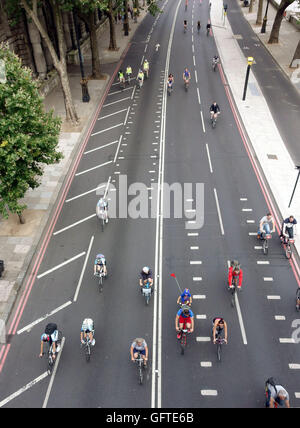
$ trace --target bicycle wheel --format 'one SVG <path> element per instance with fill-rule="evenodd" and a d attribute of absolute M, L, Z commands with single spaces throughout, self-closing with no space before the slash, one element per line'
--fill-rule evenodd
<path fill-rule="evenodd" d="M 235 286 L 232 290 L 231 288 L 231 303 L 232 307 L 235 307 L 235 296 L 236 290 Z"/>
<path fill-rule="evenodd" d="M 264 239 L 262 247 L 263 254 L 266 255 L 268 254 L 268 240 L 266 239 Z"/>
<path fill-rule="evenodd" d="M 102 274 L 100 274 L 99 279 L 99 292 L 101 293 L 103 290 L 103 278 Z"/>
<path fill-rule="evenodd" d="M 86 345 L 85 352 L 86 362 L 89 362 L 90 361 L 91 349 L 90 345 L 88 342 Z"/>
<path fill-rule="evenodd" d="M 139 363 L 139 384 L 141 385 L 143 382 L 143 368 L 142 366 L 143 362 L 141 363 Z"/>
<path fill-rule="evenodd" d="M 104 217 L 102 217 L 101 222 L 101 231 L 104 232 L 104 226 L 105 222 L 104 221 Z"/>
<path fill-rule="evenodd" d="M 181 334 L 180 347 L 181 345 L 181 355 L 184 355 L 186 344 L 186 336 L 185 334 Z"/>
<path fill-rule="evenodd" d="M 286 258 L 289 259 L 292 257 L 292 247 L 290 243 L 289 242 L 286 246 L 285 251 Z"/>
<path fill-rule="evenodd" d="M 218 361 L 221 361 L 221 345 L 219 342 L 217 345 L 217 355 Z"/>
<path fill-rule="evenodd" d="M 48 366 L 47 371 L 48 375 L 51 375 L 53 370 L 54 362 L 53 358 L 51 354 L 49 354 L 48 357 Z"/>

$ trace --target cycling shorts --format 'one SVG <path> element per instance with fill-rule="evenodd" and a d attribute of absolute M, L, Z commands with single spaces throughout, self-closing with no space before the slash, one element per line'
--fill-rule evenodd
<path fill-rule="evenodd" d="M 134 355 L 135 353 L 139 353 L 145 356 L 146 354 L 146 350 L 145 349 L 141 350 L 137 350 L 135 347 L 133 350 Z"/>
<path fill-rule="evenodd" d="M 191 317 L 186 317 L 180 316 L 179 319 L 179 324 L 183 324 L 185 325 L 187 324 L 191 324 Z"/>

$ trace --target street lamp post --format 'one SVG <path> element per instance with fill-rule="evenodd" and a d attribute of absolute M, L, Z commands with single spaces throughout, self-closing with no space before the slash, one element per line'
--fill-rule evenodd
<path fill-rule="evenodd" d="M 266 32 L 267 18 L 268 9 L 270 0 L 267 0 L 267 4 L 265 14 L 263 19 L 263 23 L 261 29 L 261 33 L 265 33 Z"/>
<path fill-rule="evenodd" d="M 83 65 L 82 53 L 81 53 L 79 37 L 78 24 L 77 17 L 75 12 L 73 9 L 73 17 L 75 30 L 77 46 L 79 58 L 81 74 L 81 79 L 80 83 L 82 88 L 82 101 L 85 102 L 89 102 L 90 98 L 88 90 L 88 81 L 85 77 Z"/>
<path fill-rule="evenodd" d="M 248 57 L 247 62 L 248 60 L 248 63 L 246 75 L 244 89 L 243 96 L 242 100 L 244 101 L 246 99 L 246 95 L 248 83 L 250 70 L 252 65 L 254 61 L 254 58 L 252 57 Z"/>
<path fill-rule="evenodd" d="M 298 173 L 297 177 L 293 191 L 288 207 L 289 208 L 290 208 L 294 195 L 294 194 L 296 190 L 300 175 L 300 166 L 296 166 L 296 169 L 298 169 Z"/>

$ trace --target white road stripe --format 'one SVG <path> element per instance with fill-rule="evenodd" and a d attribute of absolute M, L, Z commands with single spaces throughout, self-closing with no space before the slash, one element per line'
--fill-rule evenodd
<path fill-rule="evenodd" d="M 107 147 L 111 145 L 115 144 L 119 141 L 117 140 L 112 142 L 111 142 L 104 145 L 88 151 L 84 152 L 84 155 L 94 152 Z"/>
<path fill-rule="evenodd" d="M 197 70 L 195 70 L 195 79 L 196 83 L 198 83 L 198 79 Z"/>
<path fill-rule="evenodd" d="M 251 209 L 245 208 L 241 210 L 244 212 L 250 212 L 254 211 Z"/>
<path fill-rule="evenodd" d="M 95 192 L 100 189 L 106 186 L 102 185 L 98 187 L 94 189 L 93 189 L 81 194 L 74 197 L 70 198 L 65 201 L 67 203 L 77 199 L 91 193 Z"/>
<path fill-rule="evenodd" d="M 199 236 L 199 233 L 188 233 L 187 236 Z"/>
<path fill-rule="evenodd" d="M 120 147 L 122 141 L 123 135 L 121 135 L 119 139 L 119 141 L 115 155 L 114 160 L 113 162 L 116 163 L 116 161 Z"/>
<path fill-rule="evenodd" d="M 206 299 L 206 295 L 193 295 L 193 299 L 196 300 L 197 300 L 204 299 L 202 300 Z"/>
<path fill-rule="evenodd" d="M 249 232 L 248 235 L 251 236 L 256 236 L 257 234 L 257 232 Z"/>
<path fill-rule="evenodd" d="M 299 370 L 300 368 L 300 364 L 298 364 L 290 363 L 289 366 L 289 368 L 295 370 Z"/>
<path fill-rule="evenodd" d="M 295 398 L 300 398 L 300 392 L 295 392 Z"/>
<path fill-rule="evenodd" d="M 47 377 L 48 377 L 48 373 L 46 372 L 41 375 L 23 387 L 5 399 L 0 402 L 0 407 L 1 407 L 5 406 L 8 402 L 12 401 L 12 400 L 20 395 L 35 385 L 39 382 Z"/>
<path fill-rule="evenodd" d="M 82 282 L 86 267 L 89 257 L 91 250 L 92 244 L 93 246 L 94 236 L 92 236 L 90 242 L 86 256 L 83 267 L 78 283 L 77 287 L 73 300 L 73 302 L 76 302 L 78 297 L 79 292 Z"/>
<path fill-rule="evenodd" d="M 92 134 L 91 133 L 91 137 L 98 135 L 113 129 L 119 127 L 123 125 L 123 123 L 122 123 L 115 125 L 100 131 L 96 132 Z"/>
<path fill-rule="evenodd" d="M 282 298 L 278 295 L 268 295 L 267 298 L 269 300 L 279 300 Z"/>
<path fill-rule="evenodd" d="M 193 250 L 199 250 L 199 246 L 191 246 L 190 249 Z"/>
<path fill-rule="evenodd" d="M 271 277 L 265 277 L 262 279 L 266 282 L 272 282 L 273 280 L 273 278 Z"/>
<path fill-rule="evenodd" d="M 130 99 L 130 97 L 127 97 L 120 100 L 116 100 L 118 101 L 113 102 L 103 105 L 103 108 L 106 107 L 110 106 L 123 101 Z"/>
<path fill-rule="evenodd" d="M 109 162 L 106 162 L 97 166 L 91 168 L 84 171 L 80 172 L 76 174 L 75 175 L 75 176 L 79 176 L 94 170 L 110 164 L 113 162 L 111 161 L 107 161 Z"/>
<path fill-rule="evenodd" d="M 292 338 L 279 338 L 279 342 L 282 343 L 290 343 L 294 344 L 295 342 L 296 341 Z"/>
<path fill-rule="evenodd" d="M 202 261 L 190 261 L 190 265 L 201 265 L 202 263 Z"/>
<path fill-rule="evenodd" d="M 218 394 L 217 390 L 201 390 L 201 395 L 206 396 L 217 396 Z"/>
<path fill-rule="evenodd" d="M 109 96 L 121 93 L 125 91 L 131 90 L 133 88 L 131 87 L 127 87 L 129 88 L 125 88 L 121 90 L 113 92 L 107 94 L 107 96 Z"/>
<path fill-rule="evenodd" d="M 130 110 L 131 107 L 129 106 L 128 108 L 124 122 L 124 127 L 126 125 L 128 118 L 128 117 Z"/>
<path fill-rule="evenodd" d="M 207 319 L 207 316 L 204 314 L 198 314 L 197 316 L 196 314 L 196 319 L 202 319 L 200 320 L 204 319 Z"/>
<path fill-rule="evenodd" d="M 67 307 L 72 304 L 72 301 L 69 301 L 57 308 L 52 311 L 44 316 L 36 320 L 30 324 L 26 326 L 18 331 L 17 332 L 18 335 L 23 333 L 24 332 L 29 330 L 34 326 L 38 324 L 54 314 Z"/>
<path fill-rule="evenodd" d="M 275 317 L 275 320 L 283 321 L 286 320 L 286 317 L 281 315 L 275 315 L 274 319 Z"/>
<path fill-rule="evenodd" d="M 240 201 L 248 201 L 248 199 L 246 198 L 240 198 Z"/>
<path fill-rule="evenodd" d="M 202 361 L 204 362 L 200 362 L 200 366 L 203 367 L 207 367 L 205 368 L 209 367 L 212 367 L 212 363 L 210 362 L 206 362 Z"/>
<path fill-rule="evenodd" d="M 37 276 L 37 279 L 39 279 L 55 271 L 81 257 L 86 254 L 85 252 L 81 252 L 81 253 L 71 258 L 56 266 L 51 269 L 48 270 L 41 274 Z"/>
<path fill-rule="evenodd" d="M 96 217 L 96 213 L 92 215 L 87 217 L 72 224 L 68 226 L 53 233 L 54 237 L 55 236 L 73 227 L 77 226 L 77 225 L 89 220 L 94 217 Z"/>
<path fill-rule="evenodd" d="M 216 203 L 218 214 L 221 231 L 221 234 L 224 235 L 224 230 L 222 218 L 220 209 L 218 197 L 216 189 L 214 187 L 214 192 Z"/>
<path fill-rule="evenodd" d="M 260 265 L 269 265 L 270 264 L 269 261 L 257 261 L 257 264 Z"/>
<path fill-rule="evenodd" d="M 202 281 L 202 277 L 193 277 L 193 281 L 198 282 L 198 281 Z"/>
<path fill-rule="evenodd" d="M 213 170 L 211 160 L 209 149 L 208 143 L 207 145 L 206 143 L 206 148 L 209 164 L 211 174 L 212 172 L 213 174 Z"/>
<path fill-rule="evenodd" d="M 199 105 L 201 105 L 201 101 L 199 88 L 197 86 L 197 93 Z"/>
<path fill-rule="evenodd" d="M 196 337 L 196 341 L 199 342 L 210 342 L 211 340 L 211 338 L 209 337 Z"/>
<path fill-rule="evenodd" d="M 102 120 L 112 116 L 118 114 L 127 110 L 128 109 L 123 109 L 118 111 L 107 115 L 99 118 L 96 120 Z"/>

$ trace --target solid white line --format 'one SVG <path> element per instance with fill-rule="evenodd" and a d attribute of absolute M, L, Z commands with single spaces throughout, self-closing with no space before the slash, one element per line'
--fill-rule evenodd
<path fill-rule="evenodd" d="M 129 106 L 128 108 L 124 122 L 124 127 L 126 125 L 128 118 L 128 117 L 131 107 Z"/>
<path fill-rule="evenodd" d="M 75 176 L 79 176 L 84 174 L 86 173 L 102 167 L 108 165 L 112 163 L 112 161 L 109 161 L 104 163 L 89 169 L 78 173 L 76 174 L 75 175 Z"/>
<path fill-rule="evenodd" d="M 110 106 L 123 101 L 130 99 L 130 97 L 125 97 L 127 98 L 124 98 L 120 100 L 118 100 L 114 102 L 103 105 L 103 108 L 106 107 Z"/>
<path fill-rule="evenodd" d="M 87 221 L 92 218 L 96 216 L 96 213 L 92 215 L 87 217 L 72 224 L 64 228 L 53 233 L 54 237 L 55 236 L 73 227 L 77 226 L 77 225 L 82 223 L 83 222 Z"/>
<path fill-rule="evenodd" d="M 6 405 L 7 403 L 11 401 L 15 398 L 35 385 L 39 382 L 47 377 L 48 377 L 48 373 L 46 372 L 41 375 L 23 387 L 5 399 L 0 402 L 0 407 L 2 407 Z"/>
<path fill-rule="evenodd" d="M 106 186 L 102 185 L 96 188 L 81 194 L 71 198 L 65 201 L 67 203 L 77 199 L 86 195 L 94 192 Z"/>
<path fill-rule="evenodd" d="M 54 314 L 67 307 L 72 304 L 72 301 L 69 301 L 57 308 L 52 311 L 44 316 L 36 320 L 30 324 L 26 326 L 18 331 L 17 332 L 18 335 L 24 332 L 29 330 L 34 326 L 38 324 Z"/>
<path fill-rule="evenodd" d="M 79 280 L 75 294 L 73 300 L 73 302 L 76 302 L 78 297 L 79 292 L 82 282 L 86 267 L 88 259 L 90 254 L 91 248 L 93 244 L 94 238 L 94 236 L 92 236 L 90 242 L 86 256 L 81 274 Z"/>
<path fill-rule="evenodd" d="M 136 84 L 133 89 L 133 90 L 131 97 L 131 101 L 133 99 L 135 92 L 136 88 Z M 136 114 L 134 113 L 132 112 L 132 114 Z"/>
<path fill-rule="evenodd" d="M 115 141 L 114 141 L 110 143 L 108 143 L 102 146 L 98 147 L 94 149 L 92 149 L 88 151 L 84 152 L 84 155 L 94 152 L 107 147 L 111 145 L 115 144 L 119 141 L 117 140 Z"/>
<path fill-rule="evenodd" d="M 206 143 L 206 147 L 208 159 L 209 162 L 210 172 L 213 173 L 213 170 L 211 160 L 209 149 L 208 143 L 207 145 Z"/>
<path fill-rule="evenodd" d="M 96 120 L 102 120 L 112 116 L 118 114 L 127 110 L 128 109 L 122 109 L 122 110 L 115 112 L 99 118 Z"/>
<path fill-rule="evenodd" d="M 61 344 L 61 348 L 57 355 L 56 360 L 49 384 L 45 398 L 42 408 L 46 408 L 47 406 L 50 395 L 54 381 L 59 362 L 61 356 L 65 341 L 65 337 L 63 337 L 62 340 Z"/>
<path fill-rule="evenodd" d="M 220 209 L 218 197 L 216 189 L 214 187 L 214 192 L 216 203 L 217 209 L 219 220 L 221 230 L 221 234 L 224 235 L 224 230 L 222 218 Z"/>
<path fill-rule="evenodd" d="M 91 137 L 101 134 L 115 128 L 119 127 L 123 125 L 123 123 L 121 123 L 116 125 L 115 125 L 105 129 L 92 134 L 91 133 Z"/>
<path fill-rule="evenodd" d="M 121 93 L 125 91 L 131 90 L 133 88 L 129 87 L 127 88 L 125 88 L 125 89 L 113 92 L 107 94 L 107 96 L 109 96 Z"/>
<path fill-rule="evenodd" d="M 119 141 L 115 155 L 114 160 L 113 162 L 116 163 L 116 161 L 120 147 L 123 136 L 122 134 L 119 139 Z"/>
<path fill-rule="evenodd" d="M 105 199 L 108 191 L 111 179 L 111 176 L 110 176 L 107 183 L 104 195 L 104 199 Z M 116 189 L 110 189 L 110 191 L 116 191 Z"/>
<path fill-rule="evenodd" d="M 41 274 L 37 276 L 37 279 L 39 279 L 55 271 L 81 257 L 86 254 L 85 252 L 81 252 L 81 253 L 71 258 L 56 266 L 51 269 L 48 270 Z"/>

